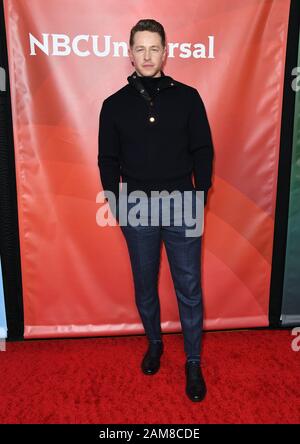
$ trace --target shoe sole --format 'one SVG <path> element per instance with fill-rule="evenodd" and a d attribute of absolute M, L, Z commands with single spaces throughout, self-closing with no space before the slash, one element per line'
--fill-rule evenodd
<path fill-rule="evenodd" d="M 152 375 L 156 374 L 159 370 L 160 368 L 160 364 L 159 367 L 153 371 L 147 372 L 149 371 L 145 370 L 141 365 L 142 372 L 146 375 Z"/>
<path fill-rule="evenodd" d="M 188 398 L 193 402 L 200 402 L 204 400 L 206 396 L 207 392 L 205 391 L 204 395 L 202 397 L 198 398 L 194 398 L 191 396 L 187 390 L 185 390 L 185 392 Z"/>

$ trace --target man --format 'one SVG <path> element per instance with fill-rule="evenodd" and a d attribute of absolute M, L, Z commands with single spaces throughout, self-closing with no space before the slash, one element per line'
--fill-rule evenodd
<path fill-rule="evenodd" d="M 131 30 L 128 55 L 135 70 L 127 79 L 128 84 L 104 100 L 100 114 L 98 162 L 103 190 L 113 192 L 117 199 L 116 217 L 119 222 L 119 183 L 122 176 L 122 190 L 125 183 L 128 195 L 140 189 L 148 198 L 142 202 L 148 209 L 158 201 L 152 195 L 152 191 L 178 192 L 180 196 L 187 192 L 192 193 L 192 210 L 194 215 L 196 201 L 195 191 L 204 191 L 204 205 L 211 185 L 213 149 L 210 129 L 204 105 L 197 90 L 165 75 L 162 69 L 167 57 L 165 33 L 162 25 L 153 19 L 140 20 Z M 185 368 L 187 396 L 193 401 L 201 401 L 206 395 L 206 385 L 202 374 L 200 357 L 203 315 L 200 275 L 201 236 L 186 237 L 186 225 L 177 226 L 172 217 L 169 226 L 156 225 L 136 226 L 127 225 L 121 227 L 128 246 L 135 287 L 135 300 L 149 343 L 141 365 L 144 374 L 153 375 L 159 370 L 163 346 L 160 326 L 160 307 L 157 287 L 160 257 L 161 239 L 165 245 L 178 303 L 186 356 Z M 194 174 L 195 187 L 191 180 Z"/>

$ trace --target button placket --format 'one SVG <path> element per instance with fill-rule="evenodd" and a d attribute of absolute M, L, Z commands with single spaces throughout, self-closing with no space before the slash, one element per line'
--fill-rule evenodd
<path fill-rule="evenodd" d="M 157 122 L 157 116 L 153 107 L 154 107 L 154 101 L 152 97 L 150 101 L 149 100 L 149 105 L 148 122 L 151 126 Z"/>
<path fill-rule="evenodd" d="M 148 102 L 148 116 L 147 121 L 149 126 L 151 126 L 155 125 L 158 121 L 158 117 L 153 107 L 154 105 L 154 98 L 164 89 L 169 87 L 173 87 L 175 84 L 173 81 L 169 82 L 163 81 L 167 79 L 163 79 L 162 81 L 162 85 L 159 87 L 157 87 L 154 93 L 154 96 L 150 97 L 148 91 L 144 89 L 140 83 L 137 88 L 140 94 L 143 98 L 145 100 Z M 132 79 L 138 80 L 137 76 L 133 74 Z"/>

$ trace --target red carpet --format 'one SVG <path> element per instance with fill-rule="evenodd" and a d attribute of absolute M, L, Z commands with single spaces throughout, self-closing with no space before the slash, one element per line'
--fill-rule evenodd
<path fill-rule="evenodd" d="M 90 339 L 43 340 L 7 343 L 7 352 L 0 352 L 1 377 L 0 382 L 0 423 L 133 423 L 164 424 L 191 423 L 300 423 L 300 393 L 299 386 L 300 364 L 300 353 L 292 350 L 291 343 L 294 338 L 289 331 L 250 331 L 204 333 L 203 372 L 207 381 L 208 393 L 203 403 L 193 403 L 186 396 L 184 390 L 185 384 L 183 342 L 181 335 L 164 335 L 165 348 L 160 372 L 153 376 L 144 376 L 140 370 L 140 362 L 146 348 L 145 336 Z"/>

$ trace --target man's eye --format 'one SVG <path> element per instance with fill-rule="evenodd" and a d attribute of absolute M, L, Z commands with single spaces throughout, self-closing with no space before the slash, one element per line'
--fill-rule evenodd
<path fill-rule="evenodd" d="M 152 48 L 151 50 L 156 52 L 159 50 L 157 48 Z M 140 52 L 144 50 L 141 48 L 136 50 L 138 52 Z"/>

